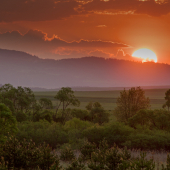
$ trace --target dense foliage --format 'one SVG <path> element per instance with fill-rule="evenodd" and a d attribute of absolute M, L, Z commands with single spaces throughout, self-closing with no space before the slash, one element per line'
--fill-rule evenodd
<path fill-rule="evenodd" d="M 154 160 L 145 160 L 145 153 L 141 153 L 140 158 L 133 159 L 127 149 L 154 150 L 163 150 L 170 151 L 170 116 L 168 104 L 169 100 L 169 89 L 165 94 L 165 98 L 166 102 L 164 108 L 155 110 L 148 109 L 150 105 L 149 99 L 145 97 L 144 92 L 140 87 L 136 88 L 132 88 L 128 91 L 125 90 L 120 93 L 120 96 L 117 100 L 117 106 L 113 113 L 109 112 L 103 108 L 99 102 L 89 102 L 85 110 L 79 109 L 70 109 L 68 105 L 79 106 L 80 102 L 75 96 L 71 88 L 63 88 L 53 97 L 59 101 L 55 106 L 51 100 L 43 97 L 36 101 L 34 94 L 30 88 L 20 87 L 16 88 L 9 84 L 0 87 L 0 170 L 13 169 L 40 169 L 44 170 L 49 169 L 54 170 L 63 168 L 60 165 L 60 161 L 68 161 L 71 163 L 65 169 L 70 170 L 74 169 L 81 170 L 88 168 L 92 170 L 109 170 L 113 169 L 118 170 L 124 169 L 129 170 L 133 170 L 144 169 L 151 170 L 155 168 Z M 162 170 L 168 170 L 170 161 L 170 157 L 168 157 L 167 167 L 162 164 Z M 75 155 L 72 149 L 77 149 L 81 153 L 79 157 Z M 52 150 L 57 150 L 57 154 L 53 152 Z M 110 117 L 114 117 L 114 121 Z"/>

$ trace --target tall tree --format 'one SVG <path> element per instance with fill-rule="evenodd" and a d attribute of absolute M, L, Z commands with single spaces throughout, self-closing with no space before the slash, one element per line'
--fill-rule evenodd
<path fill-rule="evenodd" d="M 80 101 L 75 97 L 74 92 L 70 87 L 62 87 L 61 90 L 59 90 L 54 98 L 58 100 L 60 102 L 57 105 L 56 112 L 53 116 L 53 120 L 56 121 L 56 117 L 59 109 L 61 105 L 62 107 L 62 114 L 60 118 L 62 123 L 64 124 L 66 119 L 70 113 L 70 110 L 66 108 L 70 105 L 79 107 L 78 106 L 80 105 Z"/>
<path fill-rule="evenodd" d="M 80 105 L 80 101 L 75 97 L 74 92 L 70 87 L 62 87 L 61 90 L 60 89 L 54 98 L 60 101 L 59 102 L 57 109 L 62 105 L 62 108 L 64 112 L 65 110 L 69 105 L 78 106 Z"/>
<path fill-rule="evenodd" d="M 165 94 L 165 97 L 166 103 L 161 107 L 166 108 L 167 106 L 169 112 L 170 104 L 170 89 L 168 90 L 167 90 Z"/>
<path fill-rule="evenodd" d="M 117 116 L 120 121 L 127 122 L 129 118 L 135 115 L 139 110 L 144 109 L 148 109 L 150 106 L 150 102 L 149 98 L 145 97 L 145 93 L 143 89 L 140 88 L 142 87 L 136 87 L 138 88 L 133 87 L 127 91 L 124 89 L 121 93 L 120 91 L 120 95 L 117 100 L 117 106 L 115 110 Z"/>

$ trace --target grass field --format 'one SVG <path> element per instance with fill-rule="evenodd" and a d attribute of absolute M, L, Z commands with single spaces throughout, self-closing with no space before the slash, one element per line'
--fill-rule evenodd
<path fill-rule="evenodd" d="M 75 91 L 75 96 L 79 99 L 81 103 L 79 108 L 81 109 L 85 109 L 85 106 L 90 102 L 100 102 L 104 108 L 104 109 L 109 110 L 113 110 L 116 106 L 116 101 L 120 94 L 120 90 L 116 90 L 114 91 Z M 163 104 L 165 103 L 164 96 L 165 98 L 165 92 L 169 89 L 146 89 L 145 92 L 145 96 L 150 98 L 151 109 L 161 109 Z M 57 102 L 54 98 L 54 97 L 57 93 L 57 91 L 46 91 L 42 92 L 34 92 L 36 99 L 39 99 L 43 97 L 48 98 L 52 100 L 54 106 L 55 106 Z"/>

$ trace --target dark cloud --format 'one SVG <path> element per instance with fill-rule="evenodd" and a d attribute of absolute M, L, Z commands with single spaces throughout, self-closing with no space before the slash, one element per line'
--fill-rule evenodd
<path fill-rule="evenodd" d="M 37 55 L 41 57 L 47 58 L 48 57 L 49 59 L 51 54 L 58 56 L 56 55 L 63 55 L 63 54 L 69 58 L 69 54 L 71 54 L 76 51 L 77 54 L 84 54 L 85 57 L 88 53 L 88 51 L 93 51 L 98 49 L 113 48 L 120 48 L 129 47 L 129 46 L 125 44 L 108 41 L 95 40 L 91 41 L 85 40 L 76 41 L 68 42 L 59 38 L 55 36 L 51 38 L 47 37 L 47 34 L 42 32 L 43 31 L 35 30 L 31 30 L 27 32 L 27 33 L 23 35 L 17 31 L 2 33 L 4 34 L 0 34 L 0 48 L 22 51 Z"/>
<path fill-rule="evenodd" d="M 109 11 L 115 14 L 125 12 L 125 13 L 132 12 L 139 14 L 147 14 L 153 16 L 167 15 L 170 11 L 170 4 L 169 0 L 160 1 L 150 0 L 144 0 L 146 1 L 138 0 L 106 0 L 108 1 L 102 0 L 94 0 L 88 1 L 84 0 L 78 1 L 80 0 L 0 0 L 0 22 L 26 21 L 42 21 L 57 20 L 69 17 L 73 15 L 86 14 L 90 12 L 94 12 L 98 11 L 106 13 Z M 162 1 L 164 3 L 158 3 Z"/>
<path fill-rule="evenodd" d="M 78 7 L 79 3 L 73 0 L 67 0 L 69 1 L 63 0 L 60 1 L 56 0 L 1 0 L 0 3 L 0 22 L 4 22 L 21 21 L 43 21 L 61 19 L 73 15 L 78 14 L 74 8 Z"/>
<path fill-rule="evenodd" d="M 157 1 L 153 0 L 143 0 L 145 1 L 139 0 L 110 0 L 106 1 L 102 0 L 94 0 L 90 2 L 83 5 L 84 10 L 87 11 L 91 11 L 95 12 L 98 11 L 102 12 L 103 10 L 106 14 L 108 9 L 109 10 L 112 10 L 113 15 L 114 14 L 122 13 L 122 12 L 126 13 L 131 12 L 138 14 L 147 14 L 153 16 L 159 16 L 168 14 L 170 11 L 170 4 L 169 0 L 161 0 Z M 112 12 L 110 11 L 108 11 L 108 12 Z"/>

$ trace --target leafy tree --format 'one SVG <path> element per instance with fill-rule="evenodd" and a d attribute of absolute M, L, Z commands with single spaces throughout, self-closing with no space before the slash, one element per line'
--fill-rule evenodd
<path fill-rule="evenodd" d="M 170 104 L 170 89 L 168 90 L 167 90 L 165 94 L 165 97 L 166 103 L 161 107 L 166 108 L 167 106 L 169 112 Z"/>
<path fill-rule="evenodd" d="M 4 141 L 4 137 L 7 136 L 14 134 L 17 130 L 16 124 L 16 120 L 12 115 L 11 111 L 10 110 L 6 105 L 5 107 L 5 104 L 0 103 L 0 142 Z"/>
<path fill-rule="evenodd" d="M 63 112 L 69 105 L 78 106 L 80 105 L 80 101 L 74 96 L 74 91 L 69 87 L 62 87 L 61 90 L 60 89 L 54 98 L 60 101 L 59 102 L 57 109 L 58 108 L 59 108 L 62 103 L 62 106 Z"/>
<path fill-rule="evenodd" d="M 86 107 L 86 108 L 89 112 L 90 117 L 92 122 L 97 123 L 99 123 L 99 125 L 103 124 L 104 122 L 108 122 L 109 120 L 109 113 L 107 113 L 99 102 L 93 102 L 95 103 L 90 102 Z"/>
<path fill-rule="evenodd" d="M 124 122 L 128 122 L 128 119 L 135 115 L 139 110 L 144 109 L 148 109 L 150 106 L 150 99 L 145 97 L 145 93 L 143 89 L 140 88 L 142 87 L 136 87 L 138 88 L 133 87 L 127 91 L 125 89 L 121 92 L 120 93 L 120 97 L 118 97 L 117 102 L 117 106 L 115 110 L 118 118 L 119 120 Z"/>
<path fill-rule="evenodd" d="M 75 97 L 74 92 L 70 87 L 62 87 L 61 90 L 59 90 L 54 98 L 58 100 L 59 102 L 58 106 L 57 104 L 56 112 L 53 116 L 53 120 L 56 121 L 56 117 L 59 109 L 62 104 L 62 115 L 61 117 L 63 121 L 61 122 L 64 123 L 65 121 L 65 117 L 67 116 L 64 116 L 69 114 L 67 113 L 71 110 L 67 110 L 67 107 L 70 105 L 79 107 L 78 106 L 80 105 L 80 101 Z"/>
<path fill-rule="evenodd" d="M 46 120 L 51 123 L 52 121 L 52 114 L 54 113 L 48 110 L 44 110 L 42 111 L 38 111 L 33 113 L 32 121 L 33 120 L 35 122 L 42 120 Z"/>
<path fill-rule="evenodd" d="M 30 113 L 30 110 L 35 102 L 36 101 L 35 98 L 34 94 L 30 88 L 18 86 L 20 87 L 16 88 L 9 84 L 4 84 L 0 89 L 0 102 L 5 104 L 5 105 L 9 107 L 13 114 L 14 113 L 21 112 L 26 113 Z"/>

